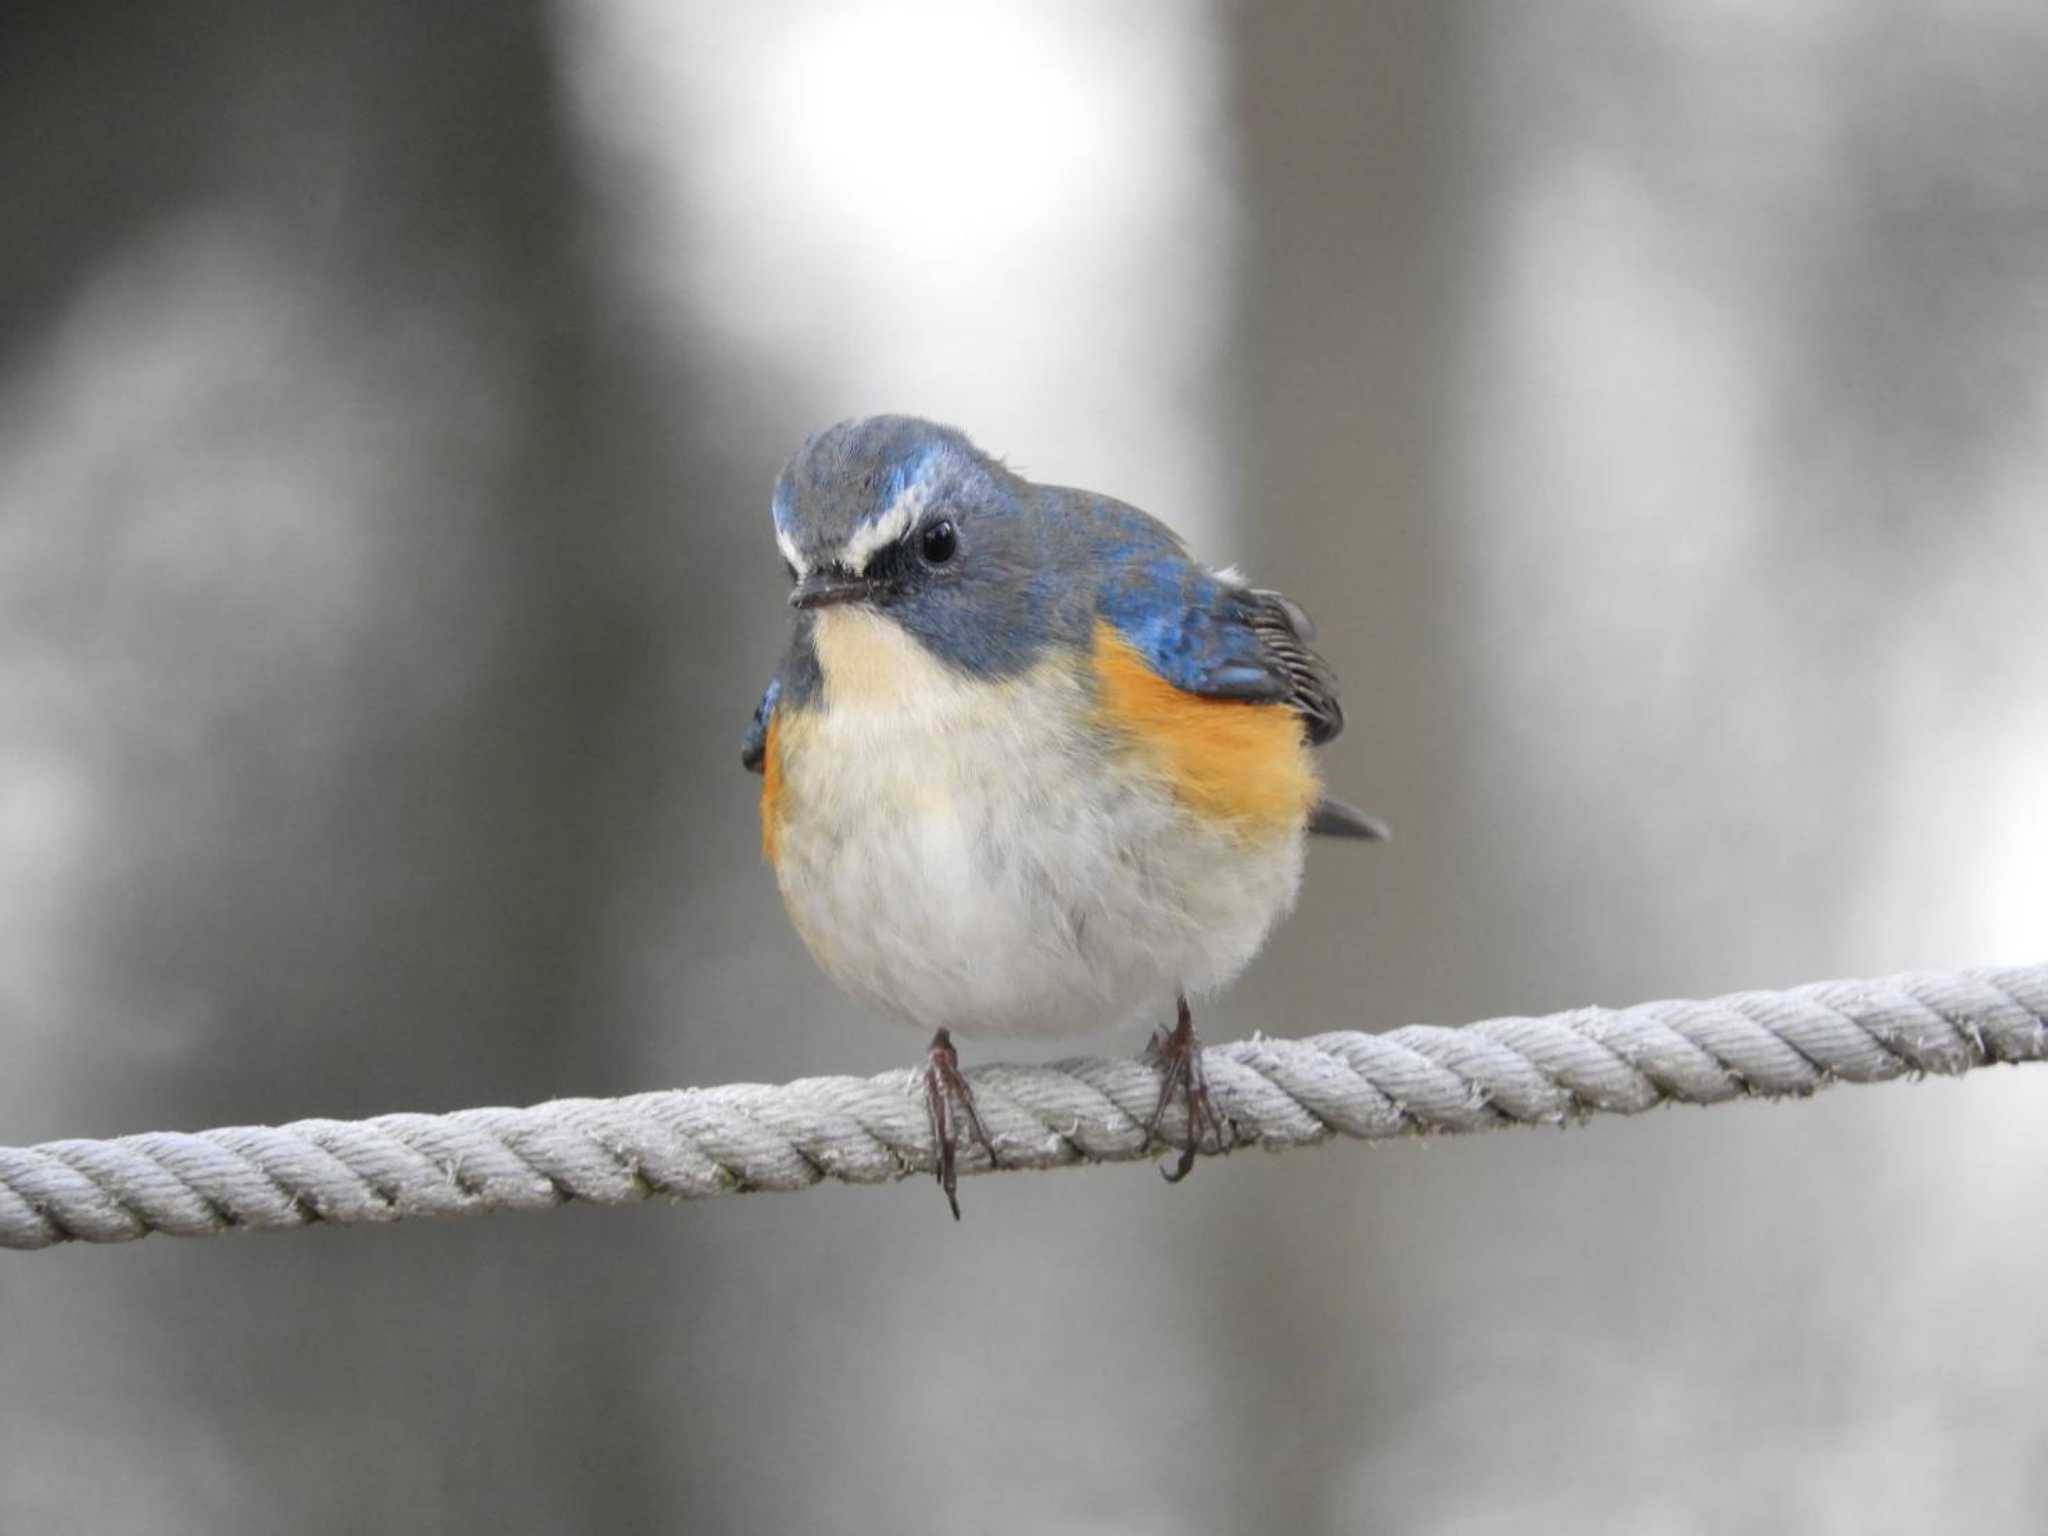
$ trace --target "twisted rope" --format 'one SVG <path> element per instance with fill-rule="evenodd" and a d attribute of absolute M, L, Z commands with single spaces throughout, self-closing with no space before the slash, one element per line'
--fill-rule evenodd
<path fill-rule="evenodd" d="M 0 1248 L 37 1249 L 68 1241 L 115 1242 L 159 1232 L 185 1236 L 551 1207 L 574 1199 L 608 1205 L 804 1187 L 829 1179 L 865 1185 L 932 1170 L 933 1151 L 915 1074 L 652 1092 L 614 1100 L 566 1099 L 534 1106 L 167 1133 L 0 1149 Z M 1612 1010 L 1591 1007 L 1537 1018 L 1498 1018 L 1456 1029 L 1416 1024 L 1379 1035 L 1341 1031 L 1298 1040 L 1250 1038 L 1206 1051 L 1210 1092 L 1242 1143 L 1279 1151 L 1342 1136 L 1363 1139 L 1572 1123 L 1598 1113 L 1635 1114 L 1668 1101 L 1707 1105 L 1741 1097 L 1805 1096 L 1835 1080 L 1862 1083 L 2048 1058 L 2048 965 L 1835 982 Z M 1160 1091 L 1157 1069 L 1139 1059 L 973 1068 L 968 1074 L 1004 1170 L 1138 1160 L 1155 1154 L 1143 1128 Z M 1176 1104 L 1160 1128 L 1167 1142 L 1184 1137 L 1186 1119 Z M 961 1173 L 990 1172 L 986 1156 L 964 1143 Z"/>

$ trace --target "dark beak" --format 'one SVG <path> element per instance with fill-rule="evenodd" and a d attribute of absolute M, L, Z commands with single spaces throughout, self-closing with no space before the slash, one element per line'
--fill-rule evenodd
<path fill-rule="evenodd" d="M 866 599 L 873 594 L 872 584 L 865 578 L 828 568 L 803 578 L 790 593 L 789 600 L 792 607 L 807 610 Z"/>

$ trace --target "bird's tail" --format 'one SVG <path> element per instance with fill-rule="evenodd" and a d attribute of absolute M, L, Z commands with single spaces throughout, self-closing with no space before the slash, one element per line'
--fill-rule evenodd
<path fill-rule="evenodd" d="M 1385 842 L 1392 835 L 1387 825 L 1342 801 L 1326 796 L 1318 800 L 1309 817 L 1308 830 L 1313 835 Z"/>

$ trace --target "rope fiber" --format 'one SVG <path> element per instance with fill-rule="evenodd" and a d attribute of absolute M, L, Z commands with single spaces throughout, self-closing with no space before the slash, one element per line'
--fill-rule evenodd
<path fill-rule="evenodd" d="M 137 1135 L 0 1149 L 0 1248 L 39 1249 L 70 1241 L 119 1242 L 159 1233 L 189 1236 L 551 1207 L 573 1200 L 606 1205 L 804 1187 L 827 1180 L 866 1185 L 932 1171 L 935 1156 L 916 1074 L 900 1070 L 869 1078 L 826 1077 L 497 1108 Z M 1241 1145 L 1282 1151 L 1340 1136 L 1364 1140 L 1578 1122 L 1595 1114 L 1636 1114 L 1668 1101 L 1707 1105 L 1745 1097 L 1803 1097 L 1834 1081 L 1862 1083 L 2048 1059 L 2048 965 L 1818 983 L 1781 991 L 1487 1020 L 1458 1029 L 1415 1024 L 1383 1034 L 1333 1032 L 1297 1040 L 1254 1038 L 1209 1048 L 1204 1057 L 1211 1095 Z M 1140 1160 L 1185 1137 L 1185 1111 L 1176 1099 L 1151 1143 L 1144 1128 L 1159 1094 L 1159 1070 L 1139 1058 L 975 1067 L 967 1072 L 1001 1167 L 965 1138 L 959 1149 L 961 1174 Z"/>

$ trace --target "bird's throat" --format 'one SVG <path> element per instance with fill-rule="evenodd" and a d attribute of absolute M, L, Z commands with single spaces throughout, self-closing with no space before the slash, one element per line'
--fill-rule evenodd
<path fill-rule="evenodd" d="M 959 680 L 915 638 L 890 618 L 865 605 L 845 605 L 818 611 L 814 620 L 813 643 L 824 682 L 827 709 L 904 709 L 926 707 L 956 691 Z"/>

